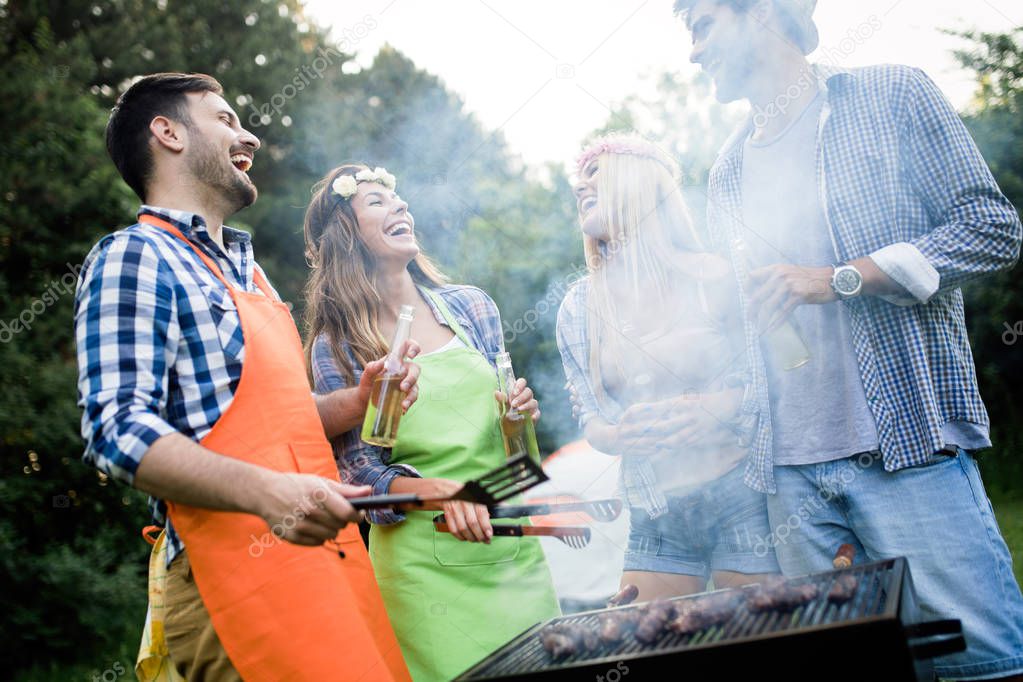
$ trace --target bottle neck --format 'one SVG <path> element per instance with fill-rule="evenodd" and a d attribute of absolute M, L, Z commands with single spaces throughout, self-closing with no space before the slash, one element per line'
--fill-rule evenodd
<path fill-rule="evenodd" d="M 413 318 L 403 315 L 399 317 L 398 321 L 388 354 L 385 360 L 385 371 L 389 373 L 396 373 L 401 369 L 402 361 L 401 352 L 404 345 L 410 335 L 410 330 Z"/>
<path fill-rule="evenodd" d="M 504 403 L 503 412 L 517 412 L 509 408 L 507 400 L 510 396 L 512 387 L 514 387 L 516 380 L 513 368 L 510 364 L 498 363 L 498 373 L 499 389 L 506 397 L 506 402 Z"/>

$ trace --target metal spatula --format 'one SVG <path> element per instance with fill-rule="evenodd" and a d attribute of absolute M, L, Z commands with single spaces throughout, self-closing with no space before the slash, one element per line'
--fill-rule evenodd
<path fill-rule="evenodd" d="M 622 512 L 623 506 L 621 499 L 611 498 L 591 501 L 562 503 L 547 503 L 515 506 L 505 505 L 495 507 L 490 510 L 490 518 L 514 518 L 532 516 L 540 516 L 568 512 L 583 512 L 598 522 L 610 522 L 616 520 Z"/>
<path fill-rule="evenodd" d="M 580 549 L 588 545 L 591 538 L 591 532 L 589 528 L 585 527 L 557 526 L 529 526 L 492 524 L 494 537 L 550 536 L 555 537 L 570 547 Z M 450 532 L 443 515 L 434 518 L 435 528 L 441 532 Z"/>
<path fill-rule="evenodd" d="M 487 472 L 477 479 L 466 482 L 461 489 L 451 496 L 438 498 L 425 498 L 415 494 L 380 495 L 348 499 L 353 507 L 359 510 L 385 508 L 405 505 L 422 506 L 428 502 L 455 500 L 467 501 L 492 507 L 503 501 L 516 496 L 548 479 L 538 464 L 531 459 L 528 454 L 522 454 Z"/>

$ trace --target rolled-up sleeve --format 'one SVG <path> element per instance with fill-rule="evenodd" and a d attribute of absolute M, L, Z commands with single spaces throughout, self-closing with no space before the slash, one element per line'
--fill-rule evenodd
<path fill-rule="evenodd" d="M 335 437 L 331 442 L 340 477 L 346 483 L 354 485 L 370 485 L 374 495 L 387 494 L 394 479 L 399 476 L 422 478 L 419 472 L 411 466 L 400 464 L 389 464 L 390 449 L 368 444 L 361 440 L 360 429 L 356 428 Z M 311 366 L 315 393 L 326 394 L 349 386 L 334 357 L 328 340 L 322 335 L 314 340 L 311 355 Z M 368 517 L 371 523 L 378 525 L 393 524 L 405 520 L 405 514 L 390 509 L 368 510 Z M 358 382 L 363 368 L 356 367 L 354 381 Z"/>
<path fill-rule="evenodd" d="M 924 257 L 939 277 L 941 290 L 957 287 L 981 275 L 1010 268 L 1018 259 L 1022 233 L 1019 215 L 1009 200 L 1004 196 L 960 117 L 931 80 L 920 70 L 912 68 L 906 95 L 907 106 L 902 126 L 905 131 L 903 153 L 910 179 L 935 221 L 935 226 L 927 233 L 911 241 L 912 246 Z M 920 304 L 932 287 L 924 286 L 917 291 L 907 287 Z M 910 265 L 913 258 L 902 255 L 901 263 Z"/>
<path fill-rule="evenodd" d="M 81 431 L 86 443 L 84 460 L 112 478 L 132 485 L 139 465 L 148 449 L 158 438 L 177 431 L 164 419 L 168 390 L 168 368 L 173 362 L 179 331 L 176 321 L 174 296 L 165 267 L 152 246 L 142 236 L 119 234 L 100 242 L 84 265 L 76 292 L 74 319 L 77 346 L 79 405 L 83 410 Z"/>

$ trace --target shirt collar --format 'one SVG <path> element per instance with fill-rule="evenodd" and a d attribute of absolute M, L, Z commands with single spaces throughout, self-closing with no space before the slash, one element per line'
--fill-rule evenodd
<path fill-rule="evenodd" d="M 148 205 L 143 205 L 138 209 L 137 217 L 146 214 L 169 221 L 189 239 L 197 239 L 200 233 L 204 233 L 208 238 L 208 231 L 206 223 L 202 216 L 191 212 Z M 226 245 L 232 243 L 247 243 L 251 241 L 251 235 L 247 232 L 224 225 L 221 230 Z"/>
<path fill-rule="evenodd" d="M 818 87 L 827 105 L 835 96 L 844 92 L 851 83 L 854 77 L 854 72 L 848 68 L 817 63 L 811 63 L 810 68 L 817 81 Z M 719 152 L 719 157 L 723 159 L 737 153 L 740 146 L 752 131 L 753 121 L 753 112 L 751 111 L 745 122 L 729 136 Z"/>

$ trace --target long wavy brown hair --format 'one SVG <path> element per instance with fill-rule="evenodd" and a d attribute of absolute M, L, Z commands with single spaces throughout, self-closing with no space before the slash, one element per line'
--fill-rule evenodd
<path fill-rule="evenodd" d="M 379 332 L 379 311 L 383 303 L 374 283 L 376 262 L 360 237 L 358 222 L 349 201 L 334 193 L 331 188 L 337 178 L 344 175 L 352 176 L 369 167 L 362 164 L 345 164 L 335 168 L 313 186 L 313 195 L 304 219 L 305 255 L 312 272 L 305 286 L 305 324 L 307 333 L 305 347 L 307 366 L 311 368 L 312 343 L 322 334 L 326 334 L 334 357 L 348 384 L 354 381 L 354 367 L 343 347 L 346 343 L 359 366 L 384 356 L 389 351 L 389 341 Z M 430 259 L 421 252 L 407 267 L 415 283 L 431 287 L 441 286 L 449 280 Z"/>

